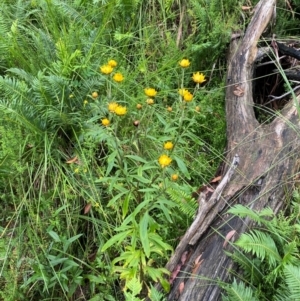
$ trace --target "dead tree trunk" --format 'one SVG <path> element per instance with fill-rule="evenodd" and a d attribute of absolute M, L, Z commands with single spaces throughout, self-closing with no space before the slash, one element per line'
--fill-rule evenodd
<path fill-rule="evenodd" d="M 167 300 L 194 300 L 212 301 L 221 300 L 221 291 L 216 282 L 217 279 L 224 281 L 228 280 L 233 264 L 229 257 L 224 253 L 224 238 L 228 232 L 234 229 L 240 234 L 250 227 L 250 221 L 231 217 L 226 212 L 229 207 L 237 203 L 249 206 L 255 210 L 259 210 L 267 206 L 271 207 L 275 212 L 282 208 L 287 191 L 291 188 L 298 163 L 300 139 L 298 105 L 298 101 L 295 97 L 284 105 L 274 116 L 273 121 L 260 123 L 255 113 L 254 90 L 253 84 L 259 50 L 257 44 L 268 24 L 274 16 L 276 0 L 261 0 L 255 8 L 255 12 L 244 36 L 240 40 L 235 39 L 231 41 L 230 57 L 228 65 L 226 97 L 227 139 L 228 137 L 226 164 L 220 184 L 210 198 L 201 200 L 198 213 L 195 220 L 185 234 L 167 265 L 172 274 L 172 287 Z M 265 103 L 270 103 L 270 99 L 264 99 Z"/>

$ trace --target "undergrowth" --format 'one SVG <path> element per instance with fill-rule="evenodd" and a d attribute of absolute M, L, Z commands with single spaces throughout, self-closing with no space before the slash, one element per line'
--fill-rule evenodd
<path fill-rule="evenodd" d="M 115 0 L 111 1 L 71 0 L 12 1 L 5 0 L 0 3 L 1 14 L 0 23 L 0 108 L 2 115 L 0 126 L 0 182 L 2 209 L 0 216 L 0 300 L 142 300 L 148 295 L 153 300 L 162 300 L 169 289 L 168 272 L 163 266 L 193 218 L 198 203 L 192 196 L 201 184 L 211 179 L 223 157 L 225 142 L 224 82 L 225 74 L 225 51 L 232 31 L 241 27 L 239 1 L 171 1 Z M 166 292 L 157 292 L 153 286 L 159 280 Z"/>

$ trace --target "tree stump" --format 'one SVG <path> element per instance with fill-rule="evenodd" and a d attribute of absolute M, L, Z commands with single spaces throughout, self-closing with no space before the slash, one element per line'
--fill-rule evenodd
<path fill-rule="evenodd" d="M 270 207 L 276 212 L 283 207 L 286 193 L 292 189 L 294 175 L 297 171 L 300 136 L 299 125 L 299 106 L 298 97 L 294 97 L 278 110 L 273 112 L 274 119 L 268 122 L 258 122 L 255 110 L 257 104 L 254 100 L 255 89 L 254 84 L 260 84 L 254 77 L 258 67 L 259 48 L 257 44 L 268 24 L 275 17 L 276 0 L 261 0 L 255 8 L 255 12 L 244 36 L 239 39 L 232 39 L 228 64 L 226 96 L 227 141 L 227 149 L 226 164 L 222 174 L 223 180 L 227 177 L 225 182 L 221 182 L 210 198 L 201 200 L 198 213 L 194 221 L 180 242 L 166 267 L 171 271 L 171 289 L 167 300 L 212 301 L 221 300 L 221 290 L 217 284 L 217 280 L 227 281 L 234 267 L 230 258 L 225 254 L 224 249 L 231 250 L 230 244 L 224 245 L 226 235 L 232 230 L 236 231 L 236 237 L 250 228 L 250 220 L 235 218 L 226 213 L 229 207 L 237 203 L 245 205 L 255 210 L 260 210 L 265 207 Z M 269 99 L 265 98 L 262 102 L 269 103 Z M 260 103 L 261 109 L 264 104 Z M 272 49 L 268 46 L 272 54 Z"/>

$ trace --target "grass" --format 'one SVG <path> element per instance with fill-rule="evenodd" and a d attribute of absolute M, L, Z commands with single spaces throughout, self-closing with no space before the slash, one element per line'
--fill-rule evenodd
<path fill-rule="evenodd" d="M 156 301 L 164 298 L 151 287 L 158 280 L 168 292 L 167 271 L 163 268 L 178 240 L 192 220 L 197 205 L 191 194 L 211 178 L 222 159 L 226 139 L 224 103 L 225 50 L 232 29 L 238 27 L 239 11 L 235 0 L 220 4 L 218 0 L 206 1 L 60 1 L 19 1 L 15 2 L 1 1 L 0 88 L 1 92 L 0 107 L 2 118 L 0 125 L 0 185 L 3 210 L 0 216 L 0 298 L 4 300 L 140 300 L 149 293 Z M 111 74 L 101 73 L 100 66 L 107 65 L 110 60 L 118 62 Z M 192 79 L 192 74 L 199 71 L 205 75 L 206 82 L 197 85 Z M 181 59 L 189 59 L 191 63 L 186 69 L 179 66 Z M 178 92 L 179 88 L 189 91 L 188 102 Z M 146 88 L 156 89 L 157 94 L 152 97 L 144 93 Z M 122 73 L 124 80 L 117 83 L 113 77 L 117 73 Z M 109 104 L 118 103 L 118 110 L 112 110 Z M 163 154 L 173 161 L 159 161 Z"/>

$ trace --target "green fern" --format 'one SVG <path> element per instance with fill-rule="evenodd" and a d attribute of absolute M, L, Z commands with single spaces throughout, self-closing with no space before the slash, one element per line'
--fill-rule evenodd
<path fill-rule="evenodd" d="M 174 201 L 178 206 L 179 210 L 185 214 L 187 216 L 191 218 L 194 217 L 196 210 L 197 212 L 198 206 L 196 200 L 187 193 L 183 191 L 178 188 L 171 187 L 166 190 L 166 191 L 169 196 L 173 202 Z"/>
<path fill-rule="evenodd" d="M 286 265 L 283 271 L 285 278 L 286 283 L 289 289 L 290 297 L 291 299 L 294 298 L 298 300 L 300 299 L 300 266 Z"/>
<path fill-rule="evenodd" d="M 266 223 L 266 217 L 273 217 L 274 215 L 272 209 L 268 208 L 264 208 L 261 212 L 257 212 L 252 210 L 251 209 L 239 204 L 237 204 L 228 210 L 228 213 L 244 218 L 244 217 L 248 217 L 250 218 L 259 225 Z"/>
<path fill-rule="evenodd" d="M 268 261 L 269 265 L 275 267 L 277 263 L 281 261 L 281 257 L 279 254 L 278 250 L 274 241 L 269 235 L 261 231 L 257 230 L 253 230 L 249 232 L 251 233 L 242 234 L 238 240 L 235 244 L 247 253 L 251 253 L 256 256 L 263 261 L 265 259 Z"/>
<path fill-rule="evenodd" d="M 232 253 L 226 252 L 225 252 L 227 255 L 231 257 L 234 262 L 238 264 L 239 268 L 243 271 L 243 278 L 246 282 L 246 280 L 255 285 L 259 285 L 261 282 L 264 275 L 262 273 L 261 269 L 262 269 L 261 265 L 262 265 L 261 261 L 256 258 L 252 258 L 241 252 L 236 251 Z"/>
<path fill-rule="evenodd" d="M 223 296 L 222 300 L 225 301 L 259 301 L 259 300 L 255 295 L 254 291 L 251 287 L 247 286 L 242 282 L 237 283 L 235 278 L 231 286 L 225 286 L 224 288 L 227 294 L 227 296 Z"/>

